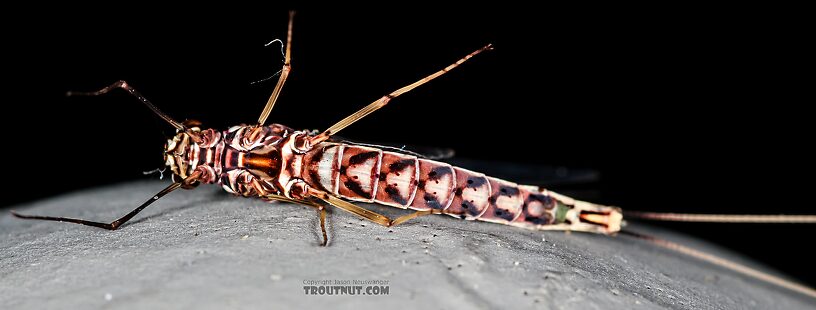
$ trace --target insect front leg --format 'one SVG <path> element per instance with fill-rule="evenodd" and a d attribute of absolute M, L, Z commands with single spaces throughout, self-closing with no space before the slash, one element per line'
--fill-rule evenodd
<path fill-rule="evenodd" d="M 160 110 L 142 95 L 132 87 L 124 80 L 120 80 L 108 86 L 97 91 L 89 92 L 74 92 L 70 91 L 65 95 L 70 96 L 97 96 L 105 94 L 115 89 L 120 88 L 126 91 L 139 100 L 158 116 L 164 120 L 169 124 L 178 130 L 182 131 L 186 130 L 185 126 L 172 118 Z"/>
<path fill-rule="evenodd" d="M 50 221 L 67 222 L 102 228 L 110 230 L 115 230 L 128 221 L 144 209 L 167 194 L 179 188 L 191 188 L 196 182 L 201 173 L 197 172 L 185 179 L 179 182 L 175 182 L 159 192 L 132 211 L 124 216 L 110 223 L 97 222 L 80 219 L 61 217 L 56 217 L 32 215 L 25 215 L 10 211 L 14 216 L 22 219 L 43 220 Z"/>

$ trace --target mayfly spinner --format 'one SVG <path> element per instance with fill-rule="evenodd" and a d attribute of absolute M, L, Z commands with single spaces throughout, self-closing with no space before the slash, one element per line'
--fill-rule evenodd
<path fill-rule="evenodd" d="M 443 69 L 380 98 L 321 132 L 299 131 L 280 124 L 264 125 L 290 73 L 290 59 L 293 13 L 290 14 L 283 66 L 278 81 L 256 124 L 234 126 L 224 131 L 202 129 L 197 121 L 179 122 L 162 112 L 126 82 L 120 81 L 94 92 L 68 94 L 96 96 L 121 88 L 134 96 L 165 121 L 176 129 L 176 135 L 167 142 L 164 152 L 166 164 L 172 172 L 173 183 L 121 218 L 109 223 L 70 218 L 13 214 L 20 218 L 68 222 L 115 230 L 158 199 L 179 188 L 192 189 L 202 183 L 219 184 L 229 193 L 272 201 L 283 201 L 314 207 L 319 214 L 324 246 L 328 240 L 325 228 L 326 206 L 332 206 L 384 226 L 394 226 L 419 216 L 434 214 L 444 214 L 463 219 L 484 221 L 536 230 L 556 230 L 589 232 L 610 235 L 620 232 L 624 223 L 622 209 L 577 200 L 537 186 L 521 185 L 404 152 L 345 142 L 331 138 L 338 132 L 386 105 L 397 97 L 447 73 L 478 54 L 493 48 L 489 44 L 467 55 Z M 722 266 L 816 297 L 816 290 L 664 240 L 628 233 Z M 634 213 L 626 213 L 633 218 L 664 220 L 761 222 L 816 222 L 816 216 L 742 216 Z M 410 214 L 393 219 L 356 205 L 349 201 L 381 204 L 416 211 Z"/>

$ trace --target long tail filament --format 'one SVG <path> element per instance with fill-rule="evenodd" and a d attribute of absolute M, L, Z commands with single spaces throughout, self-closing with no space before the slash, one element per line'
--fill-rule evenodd
<path fill-rule="evenodd" d="M 708 214 L 671 213 L 625 211 L 624 216 L 630 218 L 657 221 L 692 222 L 706 222 L 729 223 L 816 223 L 816 215 L 752 215 Z"/>
<path fill-rule="evenodd" d="M 747 266 L 730 261 L 726 259 L 666 240 L 625 230 L 622 230 L 621 233 L 633 236 L 650 242 L 658 246 L 684 254 L 734 271 L 766 282 L 773 284 L 816 298 L 816 290 L 807 286 L 790 281 L 752 268 Z"/>

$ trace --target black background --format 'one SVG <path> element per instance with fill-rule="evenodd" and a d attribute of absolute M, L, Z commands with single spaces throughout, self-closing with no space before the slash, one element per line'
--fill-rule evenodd
<path fill-rule="evenodd" d="M 443 77 L 393 101 L 391 105 L 344 130 L 343 136 L 356 139 L 454 148 L 460 157 L 596 169 L 602 180 L 588 186 L 601 192 L 594 200 L 633 210 L 721 213 L 812 213 L 813 123 L 801 93 L 813 87 L 804 78 L 813 74 L 811 36 L 797 20 L 768 11 L 737 8 L 591 7 L 536 9 L 461 8 L 457 11 L 418 6 L 412 10 L 302 9 L 295 19 L 292 74 L 269 120 L 298 128 L 323 129 L 383 95 L 443 67 L 489 42 L 497 46 Z M 249 85 L 281 69 L 279 46 L 262 47 L 269 40 L 285 37 L 287 10 L 250 7 L 229 8 L 201 6 L 180 9 L 131 7 L 97 13 L 65 11 L 55 17 L 21 11 L 22 21 L 4 23 L 3 104 L 5 205 L 9 206 L 83 188 L 135 179 L 155 178 L 141 173 L 162 166 L 161 148 L 173 131 L 123 92 L 96 98 L 64 97 L 67 90 L 94 90 L 123 78 L 175 119 L 194 118 L 216 128 L 256 120 L 275 81 Z M 813 226 L 779 225 L 680 224 L 667 226 L 725 245 L 814 285 L 816 277 L 803 250 L 812 245 Z"/>

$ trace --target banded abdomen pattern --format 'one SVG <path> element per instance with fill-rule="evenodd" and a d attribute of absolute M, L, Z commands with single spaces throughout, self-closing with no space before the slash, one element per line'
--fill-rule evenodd
<path fill-rule="evenodd" d="M 520 185 L 440 162 L 363 146 L 335 143 L 323 143 L 305 154 L 302 176 L 308 184 L 347 199 L 355 201 L 378 203 L 395 207 L 420 211 L 434 209 L 442 210 L 446 214 L 465 219 L 485 221 L 541 229 L 540 226 L 564 223 L 566 212 L 571 207 L 538 187 Z"/>

